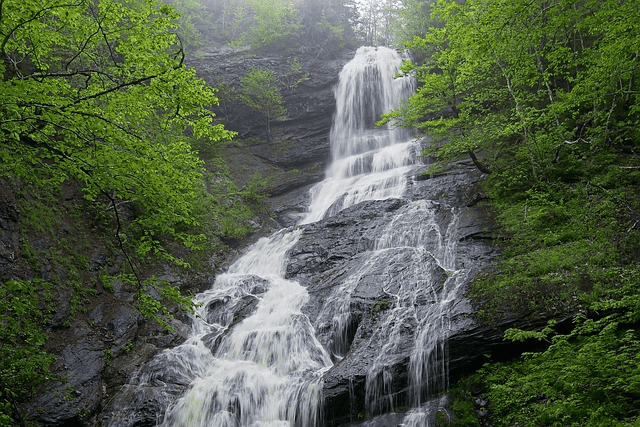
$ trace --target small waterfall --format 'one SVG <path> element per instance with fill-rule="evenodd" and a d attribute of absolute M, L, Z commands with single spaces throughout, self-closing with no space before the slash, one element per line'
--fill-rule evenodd
<path fill-rule="evenodd" d="M 378 128 L 374 125 L 381 115 L 399 107 L 415 89 L 415 81 L 407 77 L 395 79 L 402 58 L 394 51 L 386 48 L 361 47 L 354 59 L 346 65 L 340 73 L 338 85 L 335 89 L 336 109 L 330 137 L 332 161 L 326 172 L 325 179 L 311 190 L 312 200 L 307 217 L 301 223 L 310 223 L 332 215 L 346 208 L 366 200 L 377 200 L 402 196 L 405 191 L 408 173 L 416 163 L 416 157 L 420 150 L 419 144 L 413 139 L 409 130 L 387 125 Z"/>
<path fill-rule="evenodd" d="M 304 225 L 316 222 L 364 201 L 403 197 L 412 174 L 422 166 L 417 157 L 420 147 L 407 130 L 388 126 L 377 128 L 374 124 L 381 114 L 398 107 L 415 89 L 411 78 L 395 78 L 402 58 L 392 49 L 363 47 L 343 69 L 335 89 L 336 109 L 331 135 L 332 162 L 323 181 L 312 188 L 308 213 L 299 226 L 282 230 L 257 242 L 223 274 L 217 277 L 211 289 L 197 296 L 199 311 L 193 319 L 191 335 L 182 345 L 162 352 L 153 359 L 148 372 L 142 371 L 134 380 L 139 384 L 163 384 L 165 378 L 176 378 L 185 391 L 167 409 L 158 425 L 165 427 L 323 427 L 323 374 L 333 366 L 332 359 L 345 357 L 358 325 L 352 315 L 351 305 L 359 286 L 381 286 L 385 297 L 380 303 L 378 326 L 371 337 L 385 343 L 370 363 L 365 386 L 367 411 L 372 415 L 397 408 L 400 397 L 393 391 L 395 352 L 399 346 L 411 345 L 408 373 L 409 381 L 408 401 L 415 407 L 423 405 L 425 397 L 447 387 L 447 306 L 453 303 L 464 270 L 455 270 L 455 253 L 457 212 L 428 200 L 409 201 L 396 210 L 391 223 L 367 237 L 375 243 L 373 249 L 363 252 L 362 260 L 328 296 L 313 324 L 301 310 L 310 298 L 307 289 L 295 281 L 284 279 L 288 252 L 301 237 Z M 427 426 L 426 410 L 415 409 L 403 420 L 406 426 Z M 326 348 L 317 339 L 316 330 L 331 330 L 331 339 Z"/>
<path fill-rule="evenodd" d="M 321 374 L 332 364 L 328 354 L 316 339 L 314 330 L 307 317 L 299 311 L 309 298 L 306 289 L 295 282 L 284 279 L 286 252 L 299 239 L 302 229 L 280 231 L 269 238 L 262 238 L 224 274 L 219 276 L 211 290 L 199 295 L 200 313 L 193 321 L 192 336 L 182 345 L 169 351 L 190 362 L 193 379 L 186 393 L 167 409 L 162 426 L 216 427 L 261 426 L 290 426 L 311 427 L 321 425 Z M 238 304 L 253 305 L 254 313 L 236 324 L 231 313 L 238 313 Z M 211 351 L 204 357 L 192 358 L 194 348 L 208 347 Z"/>

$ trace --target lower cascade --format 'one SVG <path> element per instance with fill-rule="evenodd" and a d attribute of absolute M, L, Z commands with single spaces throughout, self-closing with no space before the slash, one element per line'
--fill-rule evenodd
<path fill-rule="evenodd" d="M 332 159 L 324 180 L 312 188 L 308 213 L 294 226 L 257 241 L 223 274 L 218 275 L 211 289 L 197 296 L 199 307 L 193 319 L 189 338 L 180 346 L 160 352 L 129 381 L 130 401 L 144 401 L 156 415 L 156 425 L 167 427 L 315 427 L 344 425 L 385 426 L 428 426 L 436 410 L 446 410 L 446 399 L 434 397 L 449 384 L 449 334 L 461 323 L 455 313 L 464 303 L 461 293 L 471 270 L 457 252 L 465 215 L 460 208 L 428 197 L 437 193 L 417 177 L 426 167 L 419 156 L 421 145 L 405 129 L 374 126 L 380 115 L 397 107 L 414 91 L 414 82 L 408 77 L 394 78 L 403 59 L 389 48 L 362 47 L 342 71 L 335 91 L 336 109 L 331 136 Z M 136 425 L 133 417 L 123 409 L 108 419 L 109 426 Z M 399 407 L 415 409 L 395 414 Z M 156 390 L 152 400 L 147 393 Z"/>

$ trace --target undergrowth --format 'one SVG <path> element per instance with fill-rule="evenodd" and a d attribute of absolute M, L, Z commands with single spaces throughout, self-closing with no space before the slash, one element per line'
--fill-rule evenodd
<path fill-rule="evenodd" d="M 640 180 L 637 156 L 603 150 L 582 163 L 580 173 L 569 176 L 549 170 L 546 180 L 528 186 L 500 175 L 489 176 L 486 187 L 496 218 L 503 256 L 471 285 L 469 296 L 481 306 L 477 317 L 491 325 L 506 317 L 525 319 L 551 319 L 542 331 L 506 330 L 505 339 L 516 341 L 538 340 L 547 345 L 546 350 L 524 354 L 516 360 L 499 363 L 488 362 L 477 372 L 453 388 L 454 403 L 459 409 L 471 404 L 470 396 L 454 391 L 473 383 L 484 383 L 493 426 L 575 426 L 588 427 L 638 425 L 640 420 L 640 334 L 638 327 L 640 320 L 640 199 L 637 184 Z M 564 335 L 556 332 L 556 320 L 573 316 L 573 329 Z"/>

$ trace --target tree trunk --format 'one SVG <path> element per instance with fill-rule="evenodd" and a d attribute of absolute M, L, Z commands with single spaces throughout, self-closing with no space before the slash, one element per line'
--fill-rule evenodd
<path fill-rule="evenodd" d="M 491 170 L 486 165 L 479 161 L 479 160 L 473 151 L 469 151 L 469 154 L 475 166 L 482 172 L 486 174 L 490 174 Z"/>

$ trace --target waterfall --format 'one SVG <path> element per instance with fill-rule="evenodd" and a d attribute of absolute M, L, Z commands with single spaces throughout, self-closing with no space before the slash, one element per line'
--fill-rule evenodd
<path fill-rule="evenodd" d="M 393 50 L 385 48 L 361 47 L 354 59 L 346 65 L 340 73 L 338 85 L 335 90 L 336 110 L 330 136 L 332 158 L 324 180 L 311 190 L 312 199 L 308 213 L 302 224 L 314 222 L 366 200 L 377 200 L 402 196 L 405 190 L 408 173 L 416 163 L 416 156 L 421 148 L 411 137 L 410 131 L 388 125 L 380 127 L 374 125 L 381 115 L 399 107 L 401 103 L 408 98 L 415 88 L 414 80 L 407 77 L 395 79 L 401 60 L 400 56 Z"/>
<path fill-rule="evenodd" d="M 407 77 L 395 78 L 402 59 L 395 51 L 387 48 L 362 47 L 342 71 L 335 89 L 336 111 L 331 132 L 331 161 L 324 180 L 311 189 L 311 201 L 306 215 L 297 226 L 282 230 L 255 243 L 223 274 L 218 275 L 211 289 L 198 295 L 199 309 L 193 318 L 190 336 L 182 345 L 161 352 L 150 364 L 163 369 L 144 371 L 134 379 L 139 384 L 164 384 L 163 379 L 171 377 L 185 387 L 181 397 L 171 403 L 157 424 L 163 427 L 323 427 L 323 377 L 335 361 L 345 357 L 356 327 L 351 312 L 352 297 L 363 283 L 376 283 L 388 298 L 381 302 L 378 326 L 372 336 L 385 342 L 369 365 L 365 389 L 367 411 L 372 415 L 396 409 L 399 398 L 392 389 L 395 374 L 391 370 L 395 349 L 411 340 L 412 349 L 408 366 L 408 402 L 417 408 L 423 405 L 425 397 L 447 387 L 447 306 L 452 304 L 464 271 L 455 269 L 455 255 L 457 211 L 427 200 L 415 200 L 401 205 L 385 228 L 376 230 L 373 248 L 362 253 L 362 260 L 327 297 L 313 322 L 302 311 L 310 297 L 306 287 L 285 278 L 288 253 L 300 239 L 305 227 L 364 201 L 402 198 L 421 165 L 419 158 L 420 146 L 407 130 L 390 126 L 375 127 L 380 115 L 400 106 L 415 89 L 415 82 Z M 426 426 L 427 414 L 416 410 L 408 414 L 404 422 L 408 426 Z M 332 339 L 321 345 L 316 330 L 330 331 Z"/>

